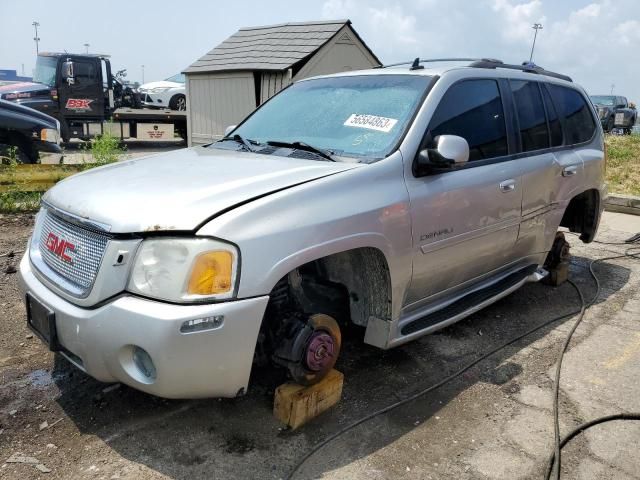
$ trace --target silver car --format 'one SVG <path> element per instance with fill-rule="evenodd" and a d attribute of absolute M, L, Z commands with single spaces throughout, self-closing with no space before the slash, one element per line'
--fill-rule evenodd
<path fill-rule="evenodd" d="M 532 66 L 508 65 L 494 59 L 441 63 L 418 60 L 392 67 L 317 77 L 297 82 L 261 106 L 223 139 L 209 145 L 101 167 L 64 180 L 46 193 L 20 273 L 30 327 L 55 351 L 99 381 L 118 381 L 155 395 L 174 398 L 231 397 L 245 393 L 254 365 L 286 370 L 291 378 L 306 385 L 319 381 L 334 365 L 341 348 L 341 329 L 350 322 L 362 328 L 362 341 L 386 350 L 456 322 L 545 274 L 543 267 L 563 225 L 589 243 L 595 237 L 606 194 L 604 179 L 605 160 L 602 128 L 585 92 L 567 77 Z"/>

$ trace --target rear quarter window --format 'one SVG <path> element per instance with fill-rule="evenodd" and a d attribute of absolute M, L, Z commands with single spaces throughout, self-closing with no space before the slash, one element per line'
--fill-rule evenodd
<path fill-rule="evenodd" d="M 547 84 L 549 89 L 554 103 L 559 114 L 564 120 L 565 145 L 571 145 L 585 142 L 589 140 L 593 137 L 596 125 L 592 115 L 591 110 L 582 94 L 577 90 L 570 88 L 553 84 Z"/>

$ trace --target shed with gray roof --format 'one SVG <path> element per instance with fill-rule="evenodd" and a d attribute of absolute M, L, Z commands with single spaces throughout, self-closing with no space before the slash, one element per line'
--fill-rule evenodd
<path fill-rule="evenodd" d="M 186 81 L 189 145 L 205 144 L 222 137 L 227 126 L 237 124 L 262 103 L 291 83 L 303 78 L 343 71 L 365 69 L 380 65 L 380 61 L 354 30 L 349 20 L 293 23 L 241 29 L 185 69 Z"/>

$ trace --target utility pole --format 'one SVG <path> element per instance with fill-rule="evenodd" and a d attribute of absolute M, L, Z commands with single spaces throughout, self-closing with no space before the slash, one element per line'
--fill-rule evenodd
<path fill-rule="evenodd" d="M 89 49 L 90 45 L 89 43 L 85 43 L 82 45 L 84 45 L 86 49 L 86 53 L 88 54 L 89 53 Z"/>
<path fill-rule="evenodd" d="M 35 35 L 34 40 L 36 44 L 36 53 L 38 56 L 39 52 L 39 43 L 40 39 L 38 36 L 38 26 L 40 26 L 39 22 L 35 21 L 33 21 L 32 23 L 32 27 L 33 25 L 35 30 Z"/>
<path fill-rule="evenodd" d="M 611 84 L 611 90 L 610 94 L 613 95 L 614 87 L 615 89 L 615 84 Z"/>
<path fill-rule="evenodd" d="M 533 62 L 532 61 L 535 46 L 537 35 L 539 30 L 543 29 L 543 25 L 540 23 L 534 23 L 532 27 L 535 30 L 533 42 L 531 50 L 530 58 L 529 63 Z"/>
<path fill-rule="evenodd" d="M 141 65 L 142 71 L 142 84 L 146 83 L 145 82 L 145 77 L 144 68 L 145 68 L 144 64 Z"/>

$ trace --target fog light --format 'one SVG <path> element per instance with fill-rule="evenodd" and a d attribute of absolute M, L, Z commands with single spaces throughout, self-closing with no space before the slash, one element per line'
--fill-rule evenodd
<path fill-rule="evenodd" d="M 220 315 L 214 316 L 197 319 L 188 320 L 182 323 L 180 330 L 181 333 L 190 333 L 207 330 L 218 328 L 224 323 L 224 316 Z"/>
<path fill-rule="evenodd" d="M 133 353 L 133 360 L 136 366 L 139 370 L 147 379 L 152 380 L 156 380 L 156 371 L 155 366 L 149 354 L 143 349 L 135 345 Z"/>

